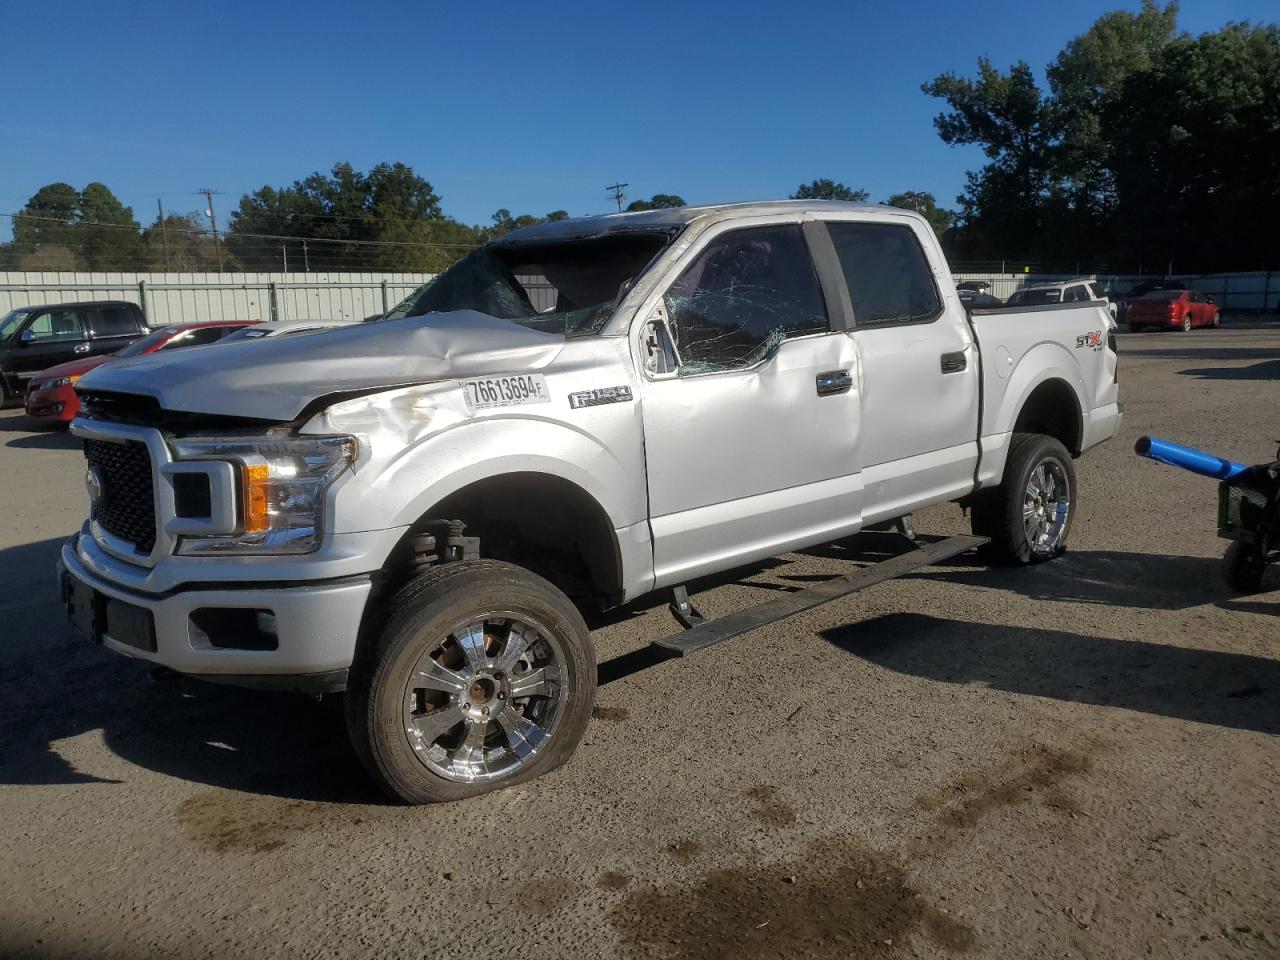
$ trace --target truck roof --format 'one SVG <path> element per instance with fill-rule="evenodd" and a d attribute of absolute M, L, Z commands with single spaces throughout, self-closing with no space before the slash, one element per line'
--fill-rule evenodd
<path fill-rule="evenodd" d="M 535 225 L 518 229 L 494 241 L 493 246 L 559 241 L 619 232 L 644 231 L 666 232 L 679 230 L 695 220 L 740 218 L 784 212 L 812 213 L 816 215 L 843 212 L 890 213 L 913 219 L 924 219 L 916 212 L 882 204 L 858 203 L 834 200 L 772 200 L 669 208 L 574 218 Z"/>

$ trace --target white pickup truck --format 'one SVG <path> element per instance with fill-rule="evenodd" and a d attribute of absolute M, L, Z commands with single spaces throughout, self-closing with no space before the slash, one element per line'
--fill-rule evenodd
<path fill-rule="evenodd" d="M 580 608 L 613 606 L 670 587 L 688 613 L 683 585 L 698 577 L 850 535 L 937 502 L 962 501 L 995 558 L 1027 564 L 1063 551 L 1076 506 L 1075 458 L 1119 429 L 1113 320 L 1102 302 L 967 314 L 927 221 L 902 209 L 831 202 L 767 202 L 601 216 L 524 228 L 478 249 L 412 295 L 386 319 L 301 337 L 202 348 L 103 366 L 79 381 L 83 411 L 71 429 L 85 441 L 91 516 L 61 552 L 61 588 L 70 618 L 104 647 L 210 680 L 317 692 L 345 690 L 349 733 L 374 779 L 409 803 L 456 799 L 543 774 L 566 760 L 581 738 L 593 707 L 597 663 Z"/>

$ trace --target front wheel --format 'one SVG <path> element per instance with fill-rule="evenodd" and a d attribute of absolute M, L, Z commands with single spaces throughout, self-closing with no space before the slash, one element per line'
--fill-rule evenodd
<path fill-rule="evenodd" d="M 547 581 L 515 565 L 491 560 L 474 560 L 444 564 L 411 581 L 390 600 L 383 625 L 353 667 L 346 700 L 347 725 L 354 747 L 374 779 L 389 794 L 409 804 L 457 800 L 537 777 L 563 764 L 574 751 L 587 726 L 595 694 L 596 662 L 587 627 L 569 599 Z"/>
<path fill-rule="evenodd" d="M 1192 329 L 1192 320 L 1189 313 L 1184 316 L 1182 321 L 1181 328 L 1184 333 L 1190 333 Z"/>
<path fill-rule="evenodd" d="M 1011 442 L 1001 486 L 982 495 L 972 508 L 972 528 L 976 535 L 990 537 L 987 553 L 999 562 L 1021 565 L 1042 562 L 1056 557 L 1064 551 L 1074 514 L 1076 479 L 1073 461 L 1065 447 L 1055 438 L 1038 434 L 1015 433 Z"/>
<path fill-rule="evenodd" d="M 1211 323 L 1211 327 L 1216 329 L 1220 327 L 1221 321 L 1220 311 L 1215 311 L 1213 315 Z"/>
<path fill-rule="evenodd" d="M 1222 573 L 1224 581 L 1234 589 L 1243 592 L 1250 593 L 1259 592 L 1266 565 L 1264 548 L 1237 540 L 1230 543 L 1224 555 Z"/>

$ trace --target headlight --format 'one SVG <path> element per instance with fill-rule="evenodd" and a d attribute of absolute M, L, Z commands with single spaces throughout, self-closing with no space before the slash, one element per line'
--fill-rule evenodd
<path fill-rule="evenodd" d="M 182 537 L 177 552 L 185 555 L 248 554 L 303 554 L 318 548 L 322 534 L 325 492 L 334 481 L 356 458 L 356 439 L 347 435 L 281 438 L 188 438 L 171 441 L 179 460 L 230 460 L 238 476 L 235 513 L 238 518 L 238 530 L 231 535 Z"/>
<path fill-rule="evenodd" d="M 55 389 L 65 386 L 73 385 L 80 379 L 80 375 L 73 375 L 44 381 L 38 385 L 38 389 L 48 390 Z"/>

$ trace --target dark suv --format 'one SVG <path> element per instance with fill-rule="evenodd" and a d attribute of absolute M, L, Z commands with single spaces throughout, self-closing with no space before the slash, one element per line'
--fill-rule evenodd
<path fill-rule="evenodd" d="M 113 353 L 149 332 L 143 313 L 137 305 L 122 301 L 97 301 L 52 305 L 35 305 L 14 309 L 0 319 L 0 405 L 22 400 L 30 376 L 51 366 L 79 358 Z"/>

